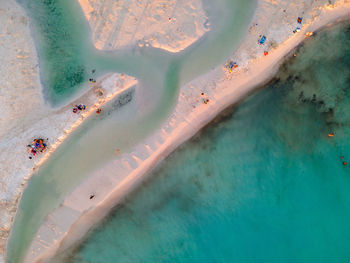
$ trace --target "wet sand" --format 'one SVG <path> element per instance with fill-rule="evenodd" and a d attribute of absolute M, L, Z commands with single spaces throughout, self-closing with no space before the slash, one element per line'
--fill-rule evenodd
<path fill-rule="evenodd" d="M 62 206 L 50 215 L 50 219 L 38 231 L 39 238 L 35 239 L 27 256 L 26 262 L 37 262 L 42 259 L 51 257 L 58 251 L 62 251 L 81 238 L 88 229 L 104 217 L 124 196 L 135 188 L 141 181 L 145 179 L 148 172 L 178 146 L 191 137 L 202 127 L 212 120 L 220 112 L 232 104 L 238 102 L 257 87 L 270 79 L 274 74 L 285 57 L 307 37 L 307 32 L 312 32 L 328 24 L 348 17 L 350 13 L 350 7 L 348 5 L 335 8 L 331 7 L 324 8 L 323 12 L 316 20 L 304 25 L 301 31 L 291 37 L 276 48 L 270 51 L 268 56 L 262 57 L 249 64 L 247 68 L 234 75 L 229 75 L 222 82 L 218 82 L 215 86 L 209 87 L 201 94 L 202 89 L 197 90 L 198 99 L 194 101 L 190 110 L 185 95 L 186 89 L 193 93 L 197 83 L 208 83 L 217 76 L 219 72 L 213 71 L 193 81 L 181 90 L 179 100 L 174 112 L 168 119 L 161 128 L 144 142 L 135 147 L 130 153 L 126 153 L 121 156 L 120 161 L 111 162 L 76 188 L 72 194 L 66 198 Z M 59 231 L 52 233 L 51 227 L 63 214 L 66 219 L 65 223 L 59 225 Z M 123 166 L 127 172 L 120 176 L 116 176 L 112 171 Z M 96 196 L 91 200 L 86 200 L 93 190 Z M 209 99 L 209 103 L 203 103 L 205 99 Z M 45 250 L 42 245 L 46 244 Z"/>
<path fill-rule="evenodd" d="M 193 81 L 181 88 L 177 105 L 173 113 L 159 130 L 143 143 L 135 147 L 134 150 L 120 157 L 121 162 L 107 165 L 105 169 L 111 172 L 116 167 L 124 169 L 125 173 L 119 178 L 112 180 L 113 185 L 105 186 L 98 184 L 100 174 L 95 174 L 80 186 L 64 201 L 64 206 L 72 207 L 71 216 L 61 229 L 65 231 L 54 237 L 57 240 L 54 245 L 43 253 L 37 254 L 38 258 L 54 252 L 61 244 L 63 249 L 85 233 L 89 227 L 98 221 L 97 212 L 102 216 L 139 183 L 147 172 L 179 145 L 192 136 L 222 110 L 228 106 L 240 100 L 257 86 L 268 80 L 275 72 L 279 64 L 287 54 L 305 38 L 305 32 L 314 30 L 340 18 L 348 16 L 348 9 L 349 1 L 336 1 L 341 5 L 347 6 L 334 9 L 330 6 L 312 9 L 309 14 L 302 14 L 309 19 L 303 26 L 302 31 L 294 35 L 290 31 L 298 25 L 294 22 L 297 12 L 287 10 L 292 18 L 287 16 L 287 21 L 283 26 L 289 30 L 280 30 L 277 24 L 269 27 L 268 41 L 273 38 L 278 47 L 274 48 L 271 42 L 264 46 L 257 46 L 256 41 L 260 34 L 264 34 L 271 22 L 267 18 L 266 10 L 277 15 L 281 15 L 286 1 L 280 1 L 280 6 L 275 6 L 268 1 L 260 1 L 249 32 L 239 48 L 230 59 L 238 61 L 240 68 L 232 73 L 228 73 L 225 68 L 219 67 Z M 36 114 L 35 120 L 31 120 L 24 112 L 25 119 L 30 129 L 18 139 L 8 137 L 3 140 L 14 145 L 26 144 L 25 139 L 32 136 L 47 125 L 44 133 L 55 139 L 51 142 L 53 146 L 64 139 L 77 124 L 69 106 L 42 122 L 37 122 L 37 126 L 32 126 L 32 122 L 44 117 Z M 7 158 L 1 158 L 15 160 L 18 175 L 10 187 L 5 183 L 6 189 L 3 193 L 11 192 L 12 198 L 4 197 L 3 200 L 8 200 L 19 195 L 23 188 L 22 176 L 28 178 L 23 168 L 23 164 L 31 170 L 24 150 L 19 150 L 9 154 L 5 147 L 3 152 L 7 153 Z M 6 226 L 3 230 L 3 244 L 6 240 L 11 223 L 10 216 L 16 208 L 17 200 L 14 205 L 5 204 L 1 219 L 6 219 L 1 223 Z M 96 192 L 105 192 L 104 196 L 100 196 L 86 205 L 85 199 L 72 201 L 72 196 L 78 194 L 84 196 L 90 193 L 91 189 L 86 187 L 88 182 L 93 183 Z M 44 105 L 34 112 L 51 111 L 45 103 L 39 102 Z M 84 226 L 81 230 L 74 227 L 79 220 L 84 221 Z M 265 58 L 261 55 L 266 48 L 270 52 Z M 48 230 L 45 225 L 38 231 L 44 231 L 44 237 Z M 1 166 L 4 170 L 8 165 L 2 162 Z M 22 133 L 28 128 L 22 128 L 17 131 Z M 57 120 L 56 125 L 52 125 L 53 118 Z M 208 104 L 202 103 L 206 99 L 210 100 Z M 131 78 L 130 81 L 134 84 L 136 80 Z M 39 96 L 42 89 L 39 84 Z M 38 95 L 29 95 L 28 100 L 32 97 Z M 43 162 L 38 158 L 37 164 Z M 18 156 L 24 156 L 22 161 Z M 276 17 L 275 21 L 282 18 Z M 254 22 L 260 25 L 255 26 Z M 306 6 L 308 1 L 304 1 Z"/>

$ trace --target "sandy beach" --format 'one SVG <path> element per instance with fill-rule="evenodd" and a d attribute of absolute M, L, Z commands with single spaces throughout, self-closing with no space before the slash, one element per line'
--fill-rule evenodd
<path fill-rule="evenodd" d="M 72 100 L 68 102 L 62 107 L 53 109 L 43 97 L 43 88 L 40 81 L 38 55 L 30 31 L 30 22 L 24 10 L 13 0 L 0 2 L 0 18 L 3 26 L 0 33 L 2 37 L 0 41 L 0 52 L 4 58 L 4 62 L 0 67 L 1 71 L 5 76 L 4 80 L 0 86 L 0 108 L 2 113 L 0 117 L 0 154 L 1 158 L 0 165 L 1 169 L 0 188 L 0 254 L 4 254 L 7 239 L 16 212 L 19 199 L 27 182 L 33 173 L 67 137 L 74 130 L 88 117 L 95 113 L 96 109 L 116 97 L 125 90 L 137 84 L 137 79 L 123 74 L 109 74 L 102 77 L 95 83 L 86 84 L 85 89 Z M 45 153 L 30 160 L 25 146 L 36 136 L 49 138 L 49 148 Z M 165 35 L 169 34 L 175 38 L 179 35 L 179 40 L 176 44 L 176 48 L 183 49 L 202 35 L 204 31 L 192 32 L 191 40 L 187 34 L 181 38 L 179 32 L 168 33 L 170 29 L 164 29 L 162 21 L 158 21 L 154 26 L 154 31 L 161 31 Z M 83 103 L 88 107 L 86 111 L 82 114 L 77 115 L 72 113 L 73 105 Z M 123 25 L 123 33 L 119 34 L 122 39 L 127 39 L 126 35 L 129 29 L 129 24 L 119 20 L 114 26 Z M 113 33 L 117 28 L 105 27 L 97 31 L 106 34 Z M 192 22 L 195 26 L 195 20 L 204 19 L 204 13 L 197 12 Z M 138 36 L 143 39 L 143 28 L 152 25 L 153 20 L 141 27 Z M 123 47 L 131 46 L 137 42 L 131 40 L 124 43 Z M 83 9 L 92 3 L 81 1 Z M 191 21 L 180 21 L 176 26 L 183 25 Z M 123 13 L 128 13 L 129 6 L 125 5 Z M 158 7 L 151 5 L 148 12 L 154 12 L 153 8 Z M 188 3 L 195 5 L 202 3 L 198 0 L 197 3 Z M 113 48 L 119 48 L 122 46 L 116 44 Z M 93 34 L 94 42 L 98 40 Z M 180 8 L 176 12 L 183 12 Z M 102 91 L 104 95 L 97 95 Z"/>
<path fill-rule="evenodd" d="M 29 22 L 23 10 L 13 1 L 0 2 L 0 13 L 5 15 L 0 16 L 4 23 L 1 34 L 7 34 L 8 38 L 1 38 L 1 44 L 0 53 L 4 55 L 6 62 L 2 64 L 0 68 L 5 76 L 5 80 L 1 85 L 0 107 L 2 114 L 0 118 L 0 165 L 1 169 L 0 188 L 0 252 L 4 254 L 6 241 L 11 227 L 19 198 L 27 181 L 35 169 L 40 166 L 70 133 L 84 121 L 89 116 L 95 113 L 96 109 L 116 97 L 123 91 L 137 85 L 137 79 L 123 74 L 108 74 L 95 83 L 88 84 L 83 95 L 69 102 L 64 106 L 58 109 L 54 109 L 43 99 L 42 88 L 39 77 L 38 60 L 34 44 L 30 35 Z M 26 146 L 30 140 L 38 136 L 49 139 L 49 148 L 45 153 L 31 160 L 27 151 Z M 87 105 L 87 110 L 79 115 L 72 113 L 72 106 L 83 102 Z"/>
<path fill-rule="evenodd" d="M 143 143 L 136 146 L 130 153 L 125 153 L 117 160 L 110 163 L 85 181 L 68 196 L 60 208 L 56 210 L 49 216 L 49 220 L 42 225 L 38 232 L 37 237 L 33 242 L 26 258 L 26 262 L 39 262 L 43 259 L 48 258 L 58 251 L 62 251 L 84 236 L 88 229 L 104 217 L 113 206 L 120 201 L 142 181 L 147 173 L 178 146 L 190 138 L 201 128 L 213 119 L 220 112 L 234 103 L 238 102 L 257 87 L 263 84 L 272 77 L 285 57 L 307 37 L 307 32 L 313 32 L 324 26 L 348 17 L 350 13 L 350 6 L 343 3 L 333 6 L 328 5 L 322 9 L 318 16 L 304 24 L 300 32 L 293 34 L 275 48 L 269 49 L 269 54 L 249 62 L 246 67 L 239 68 L 238 72 L 230 73 L 220 67 L 195 80 L 181 88 L 178 103 L 173 113 L 157 132 L 150 137 Z M 85 198 L 93 192 L 97 196 L 88 203 Z M 113 174 L 114 169 L 124 167 L 124 173 Z M 209 99 L 208 103 L 203 103 L 205 99 Z M 65 218 L 64 222 L 59 218 Z"/>
<path fill-rule="evenodd" d="M 0 20 L 3 26 L 0 31 L 0 53 L 5 60 L 0 67 L 1 71 L 5 77 L 0 86 L 0 108 L 2 113 L 0 117 L 0 246 L 0 262 L 4 261 L 5 248 L 21 194 L 31 176 L 36 170 L 66 138 L 90 116 L 95 114 L 96 109 L 116 98 L 124 91 L 134 86 L 138 83 L 135 78 L 122 74 L 111 73 L 99 78 L 96 83 L 88 83 L 81 93 L 60 108 L 52 108 L 43 97 L 43 88 L 40 81 L 38 56 L 31 33 L 29 19 L 24 10 L 13 0 L 0 2 Z M 127 38 L 130 27 L 130 19 L 116 21 L 111 28 L 108 23 L 102 28 L 94 28 L 96 20 L 103 23 L 104 15 L 112 19 L 111 14 L 105 14 L 91 21 L 91 26 L 94 32 L 99 32 L 103 35 L 113 34 L 122 25 L 122 32 L 118 34 L 119 38 L 128 41 L 121 44 L 117 41 L 112 48 L 108 44 L 104 49 L 123 48 L 130 47 L 135 44 L 149 46 L 147 38 L 152 39 L 152 45 L 164 49 L 168 48 L 157 43 L 153 35 L 145 35 L 144 27 L 153 26 L 153 32 L 162 32 L 159 36 L 166 43 L 173 45 L 174 52 L 184 49 L 203 35 L 209 29 L 203 29 L 205 15 L 201 7 L 201 1 L 197 0 L 175 9 L 175 0 L 172 4 L 172 12 L 185 13 L 189 15 L 187 20 L 175 22 L 176 18 L 171 21 L 172 28 L 164 27 L 164 21 L 153 20 L 152 16 L 144 26 L 131 23 L 133 27 L 140 29 L 136 36 L 143 41 Z M 34 138 L 39 137 L 48 138 L 48 151 L 29 160 L 26 145 Z M 135 9 L 141 11 L 145 9 L 151 15 L 161 15 L 163 11 L 157 9 L 161 2 Z M 72 113 L 73 105 L 83 103 L 88 107 L 86 111 L 78 115 Z M 185 33 L 175 30 L 177 27 L 192 24 L 195 30 Z M 98 49 L 98 40 L 106 41 L 102 36 L 92 34 L 92 39 Z M 93 1 L 80 1 L 85 12 L 90 12 L 85 8 L 91 5 Z M 122 10 L 125 14 L 129 13 L 130 7 L 125 3 Z M 179 39 L 173 43 L 164 38 L 165 36 Z M 198 10 L 189 8 L 193 13 L 184 12 L 184 8 L 192 6 Z M 168 19 L 169 14 L 165 14 L 161 17 Z M 107 11 L 119 11 L 115 7 Z M 197 24 L 203 26 L 196 29 Z M 131 14 L 132 17 L 138 14 Z"/>
<path fill-rule="evenodd" d="M 78 0 L 89 23 L 92 33 L 92 41 L 96 48 L 102 50 L 112 50 L 121 49 L 130 46 L 147 47 L 149 46 L 166 50 L 174 53 L 179 52 L 194 43 L 208 31 L 210 30 L 210 24 L 203 8 L 202 1 L 198 0 L 182 1 L 173 0 L 165 2 L 156 0 L 151 3 L 147 1 L 112 1 L 84 0 Z"/>
<path fill-rule="evenodd" d="M 40 228 L 27 253 L 25 262 L 40 262 L 65 249 L 81 238 L 92 226 L 100 221 L 106 214 L 144 179 L 149 171 L 181 144 L 189 139 L 227 107 L 242 100 L 248 94 L 271 79 L 281 63 L 309 34 L 325 26 L 350 17 L 350 0 L 329 1 L 296 1 L 292 4 L 285 1 L 274 2 L 261 0 L 258 4 L 250 28 L 238 49 L 226 60 L 238 62 L 239 67 L 231 72 L 223 65 L 216 68 L 181 87 L 176 107 L 171 115 L 156 131 L 142 143 L 137 145 L 129 152 L 123 153 L 80 184 L 64 201 L 61 206 L 50 214 L 47 220 Z M 0 245 L 0 253 L 5 254 L 5 246 L 17 207 L 19 198 L 27 181 L 34 170 L 42 164 L 66 137 L 99 107 L 138 83 L 135 78 L 122 74 L 110 74 L 101 79 L 94 85 L 88 84 L 85 94 L 60 109 L 51 109 L 42 98 L 42 90 L 37 67 L 37 59 L 34 44 L 24 40 L 31 39 L 29 28 L 24 12 L 14 3 L 8 5 L 1 3 L 0 10 L 11 10 L 22 23 L 22 27 L 14 27 L 18 32 L 9 32 L 14 36 L 21 31 L 25 32 L 23 39 L 18 42 L 19 48 L 12 54 L 13 62 L 32 68 L 30 86 L 26 87 L 27 93 L 15 99 L 16 91 L 6 96 L 1 110 L 9 114 L 1 118 L 0 143 L 1 190 Z M 170 41 L 165 37 L 173 28 L 158 36 L 153 35 L 160 29 L 156 25 L 149 35 L 137 35 L 137 29 L 150 27 L 148 20 L 142 26 L 124 21 L 113 20 L 113 15 L 107 16 L 114 21 L 101 23 L 103 13 L 97 16 L 94 10 L 99 10 L 98 1 L 79 0 L 92 29 L 93 42 L 97 49 L 110 50 L 122 48 L 128 45 L 147 45 L 173 52 L 179 52 L 193 43 L 206 33 L 208 29 L 204 27 L 207 18 L 202 8 L 201 1 L 191 1 L 193 6 L 191 21 L 182 22 L 197 25 L 194 30 L 176 35 L 177 39 Z M 29 160 L 25 149 L 17 146 L 27 144 L 28 139 L 37 136 L 50 136 L 50 148 L 46 153 L 33 161 Z M 78 117 L 72 113 L 72 105 L 81 103 L 82 100 L 89 110 Z M 172 17 L 168 12 L 158 13 L 147 8 L 150 17 L 160 17 L 157 22 L 162 23 Z M 125 42 L 120 42 L 114 33 L 126 22 L 128 26 L 121 30 L 126 37 L 128 32 L 135 32 L 129 38 L 121 37 Z M 295 18 L 303 15 L 304 19 L 300 32 L 292 33 L 298 25 Z M 15 107 L 11 110 L 12 104 L 29 106 L 23 101 L 36 99 L 30 108 Z M 261 35 L 267 35 L 267 41 L 264 46 L 256 43 Z M 19 86 L 25 81 L 15 77 L 16 84 L 8 80 L 8 86 Z M 92 200 L 85 200 L 92 192 L 96 197 Z M 12 74 L 17 71 L 11 68 L 5 69 Z M 103 90 L 103 96 L 98 95 L 99 90 Z M 140 13 L 146 7 L 139 7 Z M 8 166 L 9 160 L 15 165 Z M 181 16 L 177 14 L 178 19 L 181 23 Z M 26 60 L 20 63 L 14 60 Z M 0 256 L 0 263 L 5 261 Z M 115 174 L 117 168 L 120 172 Z"/>

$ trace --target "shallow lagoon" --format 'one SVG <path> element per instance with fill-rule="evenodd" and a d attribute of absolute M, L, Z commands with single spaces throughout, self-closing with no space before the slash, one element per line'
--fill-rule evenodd
<path fill-rule="evenodd" d="M 292 58 L 282 66 L 274 81 L 264 89 L 251 96 L 237 107 L 229 110 L 165 160 L 153 173 L 151 179 L 145 183 L 122 204 L 98 227 L 94 230 L 83 244 L 74 251 L 70 251 L 57 261 L 75 263 L 158 262 L 350 262 L 350 194 L 350 164 L 342 165 L 343 160 L 350 163 L 350 105 L 348 101 L 350 94 L 350 23 L 345 23 L 319 33 L 298 49 L 296 58 Z M 330 132 L 336 133 L 332 139 L 326 135 Z"/>
<path fill-rule="evenodd" d="M 179 86 L 222 62 L 236 47 L 248 26 L 256 1 L 231 1 L 225 0 L 214 5 L 209 1 L 205 1 L 213 27 L 212 31 L 197 43 L 178 55 L 173 55 L 159 50 L 148 48 L 126 50 L 119 52 L 97 52 L 89 43 L 87 26 L 77 3 L 66 0 L 54 1 L 33 1 L 21 0 L 29 15 L 35 18 L 33 25 L 34 37 L 37 44 L 41 67 L 47 69 L 41 71 L 41 77 L 48 99 L 55 105 L 60 105 L 82 90 L 91 70 L 96 68 L 98 75 L 114 71 L 123 72 L 136 77 L 140 80 L 139 96 L 134 96 L 131 102 L 113 113 L 110 118 L 90 119 L 73 133 L 57 150 L 30 181 L 21 200 L 9 242 L 7 257 L 7 262 L 20 262 L 31 240 L 46 215 L 57 207 L 67 194 L 82 180 L 99 167 L 113 158 L 115 149 L 127 150 L 152 132 L 170 112 L 176 100 Z M 75 54 L 67 60 L 55 57 L 51 45 L 52 41 L 64 52 Z M 61 82 L 61 78 L 66 79 L 70 76 L 65 66 L 70 65 L 75 68 L 72 82 Z M 137 98 L 152 98 L 152 105 L 148 105 L 136 103 Z M 48 27 L 40 25 L 47 22 L 56 30 L 47 34 Z M 66 41 L 54 41 L 63 36 Z M 80 65 L 84 65 L 84 70 L 80 71 Z M 62 25 L 66 31 L 61 31 Z M 204 54 L 211 54 L 208 58 Z M 100 146 L 97 150 L 96 145 Z"/>
<path fill-rule="evenodd" d="M 194 44 L 179 54 L 170 53 L 159 49 L 132 47 L 114 52 L 96 50 L 91 43 L 88 24 L 77 1 L 63 0 L 54 1 L 24 0 L 17 0 L 24 8 L 31 19 L 32 34 L 34 38 L 39 56 L 41 79 L 45 92 L 45 96 L 52 105 L 59 106 L 63 104 L 79 91 L 83 91 L 90 77 L 97 77 L 109 72 L 122 72 L 134 76 L 146 85 L 146 89 L 152 89 L 152 86 L 156 86 L 157 91 L 172 94 L 177 90 L 177 86 L 167 84 L 166 76 L 170 74 L 181 75 L 180 80 L 184 83 L 205 72 L 222 62 L 232 52 L 239 43 L 248 26 L 256 1 L 252 0 L 248 1 L 238 0 L 233 1 L 219 0 L 214 4 L 208 0 L 203 0 L 204 8 L 207 12 L 211 25 L 211 31 Z M 179 68 L 179 72 L 174 72 L 175 68 Z"/>

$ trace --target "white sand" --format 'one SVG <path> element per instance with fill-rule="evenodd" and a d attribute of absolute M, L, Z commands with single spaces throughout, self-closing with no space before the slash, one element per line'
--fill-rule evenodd
<path fill-rule="evenodd" d="M 91 114 L 96 114 L 95 111 L 103 104 L 116 97 L 124 91 L 136 85 L 138 81 L 134 78 L 121 74 L 110 74 L 104 79 L 97 83 L 97 87 L 93 89 L 77 100 L 58 110 L 54 110 L 48 107 L 43 107 L 39 108 L 41 115 L 39 121 L 34 113 L 27 113 L 26 118 L 30 120 L 29 124 L 18 124 L 15 131 L 10 131 L 9 134 L 0 139 L 0 156 L 1 174 L 0 181 L 2 189 L 1 193 L 0 220 L 0 236 L 2 240 L 1 247 L 5 246 L 17 207 L 19 198 L 27 181 L 30 177 L 35 169 L 42 164 L 70 133 L 77 127 Z M 30 160 L 26 147 L 27 144 L 37 137 L 49 138 L 49 147 L 46 152 Z M 79 114 L 72 113 L 73 105 L 83 103 L 87 106 L 87 110 Z M 97 96 L 94 92 L 98 90 L 104 90 L 104 96 Z"/>
<path fill-rule="evenodd" d="M 335 6 L 323 6 L 324 2 L 318 1 L 318 6 L 312 1 L 295 1 L 291 3 L 280 1 L 265 1 L 261 0 L 254 19 L 258 25 L 253 26 L 241 46 L 232 58 L 246 67 L 241 67 L 233 73 L 228 73 L 223 67 L 219 67 L 195 80 L 181 88 L 177 105 L 172 114 L 162 126 L 151 136 L 141 144 L 137 145 L 131 152 L 125 153 L 94 174 L 78 186 L 71 195 L 67 197 L 61 207 L 52 213 L 39 230 L 37 236 L 33 241 L 26 257 L 26 262 L 37 262 L 55 253 L 59 247 L 62 251 L 79 238 L 95 223 L 99 220 L 119 201 L 145 178 L 145 174 L 170 153 L 179 145 L 191 137 L 202 127 L 210 121 L 221 111 L 230 105 L 240 100 L 257 86 L 262 84 L 270 78 L 276 71 L 283 58 L 287 55 L 301 42 L 305 39 L 306 32 L 316 30 L 325 25 L 350 15 L 350 1 L 337 1 Z M 301 32 L 293 35 L 292 31 L 297 25 L 295 19 L 299 14 L 306 19 Z M 265 34 L 268 38 L 267 42 L 262 48 L 257 45 L 258 34 Z M 281 17 L 280 12 L 291 7 L 293 11 Z M 279 45 L 275 49 L 271 49 L 271 39 Z M 260 56 L 267 47 L 270 51 L 268 56 Z M 92 192 L 97 196 L 92 200 L 88 198 Z M 123 171 L 117 175 L 113 172 L 116 168 Z M 211 99 L 207 105 L 202 102 L 205 98 Z M 295 2 L 306 3 L 296 7 Z M 201 92 L 206 93 L 201 97 Z M 64 218 L 63 222 L 60 218 Z"/>
<path fill-rule="evenodd" d="M 78 0 L 89 22 L 92 33 L 92 41 L 97 49 L 106 50 L 111 50 L 134 46 L 150 46 L 163 49 L 172 52 L 177 52 L 184 49 L 196 41 L 208 31 L 210 26 L 208 19 L 203 9 L 201 0 L 129 0 L 108 0 L 104 1 L 98 0 Z"/>
<path fill-rule="evenodd" d="M 38 75 L 37 58 L 34 49 L 34 45 L 30 35 L 28 24 L 28 20 L 23 11 L 14 1 L 0 1 L 0 55 L 2 59 L 0 65 L 0 70 L 2 78 L 0 82 L 0 141 L 6 141 L 6 134 L 12 132 L 16 127 L 22 123 L 29 123 L 25 117 L 27 112 L 31 112 L 36 113 L 36 107 L 44 107 L 41 96 L 41 89 Z M 6 167 L 8 167 L 7 160 L 9 158 L 4 156 L 3 152 L 6 146 L 1 143 L 0 150 L 0 250 L 0 254 L 4 253 L 4 248 L 7 235 L 11 222 L 11 212 L 15 210 L 12 204 L 18 192 L 12 184 L 19 185 L 23 182 L 23 178 L 20 174 L 18 176 L 7 177 Z M 14 131 L 13 138 L 19 132 Z M 6 144 L 12 144 L 10 139 Z M 10 165 L 15 166 L 15 161 Z M 20 92 L 23 96 L 17 96 Z"/>
<path fill-rule="evenodd" d="M 89 84 L 89 91 L 83 96 L 60 109 L 52 109 L 43 99 L 38 70 L 38 60 L 35 48 L 30 33 L 28 19 L 19 5 L 13 0 L 0 1 L 0 55 L 2 59 L 0 70 L 2 77 L 0 84 L 0 207 L 0 263 L 4 260 L 2 256 L 5 252 L 5 246 L 17 207 L 18 200 L 29 177 L 35 167 L 45 160 L 64 138 L 90 114 L 94 114 L 97 106 L 117 96 L 120 92 L 137 84 L 136 79 L 122 74 L 109 74 L 102 79 L 93 87 Z M 32 139 L 38 137 L 49 138 L 49 149 L 46 153 L 29 160 L 26 146 Z M 72 105 L 82 103 L 87 104 L 87 111 L 78 115 L 72 113 Z M 104 96 L 97 96 L 94 92 L 100 86 L 104 91 Z"/>
<path fill-rule="evenodd" d="M 78 99 L 59 109 L 53 109 L 43 100 L 39 74 L 38 59 L 34 44 L 30 34 L 29 20 L 24 11 L 14 0 L 0 1 L 0 55 L 3 59 L 0 68 L 3 78 L 0 84 L 0 233 L 0 263 L 2 263 L 7 239 L 17 208 L 19 198 L 34 169 L 47 159 L 50 154 L 64 139 L 75 128 L 90 114 L 94 114 L 95 109 L 101 104 L 115 97 L 122 91 L 138 83 L 134 78 L 120 74 L 110 74 L 94 86 L 101 86 L 105 92 L 102 98 L 96 96 L 92 90 Z M 209 25 L 206 21 L 207 17 L 202 9 L 201 0 L 179 1 L 102 1 L 90 1 L 80 0 L 84 11 L 89 20 L 92 30 L 93 41 L 97 48 L 109 49 L 120 48 L 135 45 L 141 45 L 157 47 L 173 52 L 181 50 L 193 43 L 209 29 Z M 26 146 L 32 139 L 38 137 L 49 138 L 49 149 L 46 153 L 29 160 Z M 79 116 L 72 113 L 72 106 L 76 103 L 83 103 L 88 106 L 88 111 Z"/>
<path fill-rule="evenodd" d="M 43 100 L 39 74 L 38 59 L 34 44 L 30 34 L 29 20 L 24 11 L 14 0 L 0 1 L 0 55 L 3 59 L 0 68 L 3 78 L 0 84 L 0 239 L 0 263 L 2 262 L 6 243 L 17 207 L 19 198 L 27 181 L 36 167 L 41 164 L 69 133 L 80 124 L 89 114 L 93 114 L 98 105 L 103 103 L 117 95 L 122 91 L 136 84 L 136 79 L 120 74 L 111 74 L 95 86 L 102 86 L 105 92 L 104 98 L 97 98 L 92 90 L 63 108 L 54 110 Z M 79 0 L 91 26 L 93 41 L 97 48 L 106 49 L 122 48 L 135 45 L 159 47 L 172 52 L 181 50 L 192 44 L 209 30 L 209 25 L 200 0 L 179 1 L 113 1 Z M 33 160 L 28 159 L 26 146 L 35 137 L 49 138 L 49 151 Z M 88 108 L 88 112 L 78 117 L 70 111 L 75 103 L 84 103 Z"/>

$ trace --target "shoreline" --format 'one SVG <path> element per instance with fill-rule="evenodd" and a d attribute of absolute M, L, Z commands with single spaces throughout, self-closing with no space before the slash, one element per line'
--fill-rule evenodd
<path fill-rule="evenodd" d="M 55 132 L 50 132 L 49 134 L 50 139 L 48 149 L 40 155 L 28 161 L 31 163 L 30 169 L 25 169 L 22 182 L 16 191 L 15 203 L 10 205 L 17 207 L 26 186 L 31 177 L 35 174 L 36 171 L 66 139 L 73 132 L 86 120 L 93 115 L 98 108 L 101 108 L 109 102 L 117 98 L 121 94 L 127 90 L 137 87 L 138 82 L 135 78 L 125 74 L 113 73 L 103 75 L 92 87 L 86 87 L 84 93 L 80 96 L 71 100 L 61 107 L 57 109 L 53 108 L 45 108 L 48 112 L 43 118 L 42 122 L 46 122 L 53 118 L 57 118 L 64 121 L 64 127 L 57 131 L 58 127 L 52 127 Z M 79 115 L 72 113 L 72 106 L 84 102 L 87 107 L 87 110 L 78 114 Z M 10 230 L 6 230 L 8 237 L 11 235 L 13 223 L 18 210 L 16 210 L 14 214 L 11 215 L 11 226 Z M 26 158 L 28 154 L 25 147 L 21 150 Z M 33 127 L 38 127 L 41 126 L 40 121 L 36 121 Z M 17 139 L 21 141 L 25 137 L 24 135 Z M 31 133 L 35 132 L 35 128 L 30 131 L 31 132 Z M 102 95 L 98 94 L 102 90 Z"/>
<path fill-rule="evenodd" d="M 347 19 L 350 14 L 350 4 L 346 3 L 337 7 L 325 7 L 323 12 L 316 20 L 309 24 L 304 24 L 300 32 L 290 37 L 275 49 L 270 51 L 268 56 L 258 58 L 249 64 L 248 70 L 239 72 L 235 75 L 231 75 L 221 82 L 216 83 L 215 89 L 220 88 L 220 90 L 210 96 L 210 101 L 207 105 L 202 103 L 188 115 L 181 110 L 181 104 L 186 103 L 181 94 L 181 88 L 177 106 L 172 114 L 162 127 L 157 130 L 144 144 L 137 146 L 131 154 L 123 154 L 124 159 L 133 159 L 140 165 L 124 178 L 118 178 L 116 187 L 110 187 L 107 192 L 105 186 L 97 183 L 97 187 L 102 186 L 105 197 L 99 200 L 97 199 L 88 206 L 76 197 L 90 190 L 87 186 L 97 182 L 103 178 L 112 181 L 117 180 L 104 175 L 94 175 L 81 184 L 70 196 L 66 198 L 62 206 L 51 214 L 54 218 L 66 216 L 67 212 L 74 212 L 70 221 L 60 227 L 66 231 L 50 236 L 52 243 L 48 242 L 45 249 L 36 255 L 30 255 L 30 250 L 40 246 L 40 242 L 33 240 L 24 262 L 36 262 L 50 258 L 58 252 L 63 251 L 77 240 L 81 239 L 86 232 L 101 219 L 119 202 L 143 180 L 147 177 L 147 173 L 181 144 L 191 138 L 202 128 L 210 122 L 221 112 L 232 105 L 239 102 L 250 93 L 271 79 L 284 59 L 308 36 L 304 35 L 310 31 L 315 31 L 334 23 Z M 192 82 L 207 82 L 215 72 L 209 72 Z M 44 233 L 50 231 L 44 223 L 37 233 Z M 139 157 L 146 147 L 148 157 Z M 117 164 L 110 164 L 112 168 Z"/>
<path fill-rule="evenodd" d="M 12 131 L 7 137 L 17 134 L 16 138 L 5 139 L 0 143 L 0 148 L 4 149 L 0 155 L 5 156 L 9 159 L 14 160 L 14 169 L 5 162 L 5 157 L 2 162 L 5 172 L 2 181 L 7 180 L 2 194 L 4 197 L 0 202 L 4 204 L 1 211 L 4 216 L 0 220 L 7 227 L 0 230 L 0 237 L 2 241 L 1 247 L 8 249 L 7 252 L 3 251 L 0 256 L 0 262 L 6 254 L 10 258 L 11 251 L 11 238 L 8 238 L 11 230 L 11 236 L 17 236 L 16 227 L 14 230 L 15 216 L 18 211 L 18 206 L 23 194 L 23 190 L 27 185 L 28 180 L 33 172 L 33 164 L 38 163 L 35 167 L 39 167 L 44 161 L 40 161 L 44 154 L 37 157 L 29 161 L 26 152 L 21 147 L 21 145 L 27 145 L 28 138 L 36 138 L 37 136 L 50 138 L 50 145 L 54 145 L 51 150 L 52 150 L 68 136 L 67 131 L 73 131 L 70 126 L 74 122 L 80 117 L 72 113 L 72 106 L 66 105 L 58 109 L 53 109 L 45 104 L 45 107 L 35 107 L 36 111 L 40 113 L 35 116 L 29 113 L 24 116 L 27 120 L 27 124 L 17 125 L 21 131 Z M 82 101 L 80 96 L 78 105 L 83 102 L 89 109 L 90 105 L 86 101 Z M 145 94 L 142 87 L 136 91 L 140 92 L 140 95 Z M 141 102 L 136 106 L 145 107 Z M 13 149 L 8 147 L 17 146 Z M 130 71 L 129 75 L 134 75 Z M 193 0 L 197 2 L 202 0 Z M 19 238 L 22 235 L 18 233 Z M 40 96 L 41 101 L 44 99 Z M 63 111 L 64 107 L 67 111 Z M 76 187 L 72 185 L 71 188 Z M 8 146 L 10 142 L 11 146 Z M 115 86 L 112 82 L 113 87 Z M 131 76 L 126 77 L 131 78 Z"/>
<path fill-rule="evenodd" d="M 33 175 L 36 169 L 40 167 L 51 155 L 61 144 L 72 132 L 83 123 L 83 121 L 95 113 L 96 110 L 104 105 L 108 102 L 114 99 L 125 91 L 137 85 L 138 81 L 134 79 L 124 87 L 121 88 L 116 91 L 109 92 L 104 96 L 100 98 L 93 93 L 97 93 L 100 90 L 105 90 L 107 86 L 103 86 L 104 81 L 108 81 L 108 79 L 114 77 L 107 73 L 103 78 L 103 80 L 101 80 L 91 89 L 86 91 L 80 96 L 72 101 L 70 100 L 63 108 L 71 107 L 71 105 L 78 104 L 78 101 L 88 101 L 92 98 L 95 99 L 94 95 L 97 97 L 98 101 L 89 105 L 88 109 L 80 114 L 78 119 L 69 126 L 69 128 L 64 130 L 64 134 L 58 138 L 56 142 L 50 146 L 48 150 L 45 153 L 35 165 L 33 166 L 32 171 L 24 180 L 29 180 Z M 124 79 L 125 74 L 117 74 L 122 76 L 120 77 Z"/>

